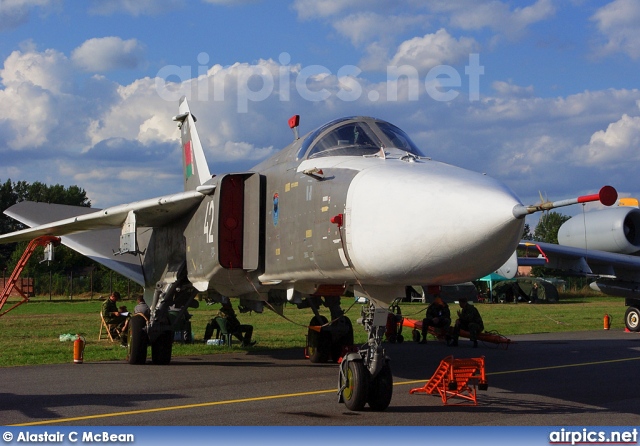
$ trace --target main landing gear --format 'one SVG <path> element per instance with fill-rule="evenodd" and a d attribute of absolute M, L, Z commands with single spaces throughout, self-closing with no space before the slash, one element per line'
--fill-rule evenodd
<path fill-rule="evenodd" d="M 169 316 L 169 307 L 181 308 L 175 318 L 175 325 L 184 319 L 187 309 L 198 291 L 187 280 L 185 264 L 183 263 L 176 270 L 176 280 L 165 282 L 161 281 L 156 284 L 150 319 L 148 320 L 143 315 L 137 314 L 130 318 L 128 338 L 128 362 L 132 364 L 141 365 L 146 363 L 147 355 L 147 347 L 151 345 L 151 355 L 152 363 L 156 365 L 167 365 L 171 362 L 174 333 L 174 324 Z"/>
<path fill-rule="evenodd" d="M 310 320 L 307 338 L 307 356 L 312 363 L 324 363 L 331 360 L 337 363 L 344 354 L 352 347 L 354 342 L 353 329 L 351 321 L 344 313 L 340 305 L 340 298 L 331 296 L 322 298 L 316 297 L 309 298 L 298 308 L 310 307 L 314 313 L 314 317 Z M 331 324 L 325 316 L 319 313 L 320 304 L 330 309 Z"/>
<path fill-rule="evenodd" d="M 384 308 L 377 308 L 371 304 L 367 307 L 363 307 L 361 322 L 368 334 L 368 343 L 356 353 L 350 353 L 343 357 L 340 367 L 339 390 L 339 401 L 344 403 L 348 409 L 356 411 L 362 410 L 367 403 L 373 411 L 384 411 L 389 405 L 392 397 L 393 389 L 392 375 L 389 361 L 382 346 L 382 339 L 386 331 L 387 315 L 388 311 Z"/>

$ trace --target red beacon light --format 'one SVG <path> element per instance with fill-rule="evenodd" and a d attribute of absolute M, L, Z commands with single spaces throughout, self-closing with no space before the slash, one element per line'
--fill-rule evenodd
<path fill-rule="evenodd" d="M 289 127 L 293 130 L 294 134 L 295 140 L 299 139 L 298 130 L 299 123 L 300 119 L 300 115 L 293 115 L 290 119 L 289 117 L 288 123 Z"/>

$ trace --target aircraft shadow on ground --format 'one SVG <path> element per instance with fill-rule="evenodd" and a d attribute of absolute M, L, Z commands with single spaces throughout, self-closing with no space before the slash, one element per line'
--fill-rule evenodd
<path fill-rule="evenodd" d="M 168 400 L 182 398 L 184 395 L 174 394 L 144 394 L 112 393 L 86 393 L 51 395 L 21 395 L 10 393 L 0 393 L 0 412 L 5 411 L 19 410 L 25 416 L 32 420 L 44 419 L 46 420 L 62 418 L 55 409 L 60 408 L 77 406 L 96 407 L 108 407 L 122 409 L 139 407 L 139 402 Z"/>

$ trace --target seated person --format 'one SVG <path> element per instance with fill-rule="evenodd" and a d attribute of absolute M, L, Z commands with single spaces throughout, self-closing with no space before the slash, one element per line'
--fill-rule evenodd
<path fill-rule="evenodd" d="M 478 344 L 477 339 L 479 334 L 484 330 L 484 326 L 482 318 L 478 310 L 473 306 L 468 303 L 468 299 L 464 297 L 459 299 L 459 304 L 461 308 L 457 313 L 459 318 L 456 322 L 453 332 L 452 346 L 458 346 L 458 341 L 460 330 L 465 330 L 469 332 L 469 338 L 473 343 L 473 347 L 477 348 Z"/>
<path fill-rule="evenodd" d="M 427 307 L 425 318 L 422 323 L 422 338 L 420 342 L 422 344 L 426 343 L 426 335 L 430 326 L 444 330 L 446 335 L 448 332 L 451 322 L 450 310 L 447 304 L 443 301 L 441 297 L 436 296 L 433 302 Z"/>
<path fill-rule="evenodd" d="M 226 330 L 241 341 L 243 347 L 255 345 L 256 342 L 251 340 L 253 329 L 253 325 L 242 324 L 241 325 L 230 303 L 228 302 L 222 304 L 222 306 L 215 317 L 226 320 Z M 207 339 L 207 333 L 205 333 L 205 342 Z M 211 328 L 212 333 L 214 328 Z M 215 322 L 215 319 L 211 322 Z"/>
<path fill-rule="evenodd" d="M 143 314 L 148 320 L 150 317 L 150 308 L 145 301 L 143 296 L 139 296 L 137 300 L 137 304 L 134 308 L 134 313 L 139 314 L 137 313 Z"/>
<path fill-rule="evenodd" d="M 108 299 L 103 302 L 102 306 L 101 313 L 107 325 L 116 325 L 116 330 L 115 337 L 120 337 L 123 345 L 127 345 L 126 331 L 128 327 L 128 317 L 121 314 L 121 312 L 116 303 L 120 300 L 120 293 L 113 291 L 110 295 Z"/>
<path fill-rule="evenodd" d="M 220 330 L 220 328 L 215 318 L 212 318 L 207 324 L 205 328 L 204 338 L 203 338 L 205 343 L 214 336 L 213 335 L 213 334 L 215 330 Z"/>

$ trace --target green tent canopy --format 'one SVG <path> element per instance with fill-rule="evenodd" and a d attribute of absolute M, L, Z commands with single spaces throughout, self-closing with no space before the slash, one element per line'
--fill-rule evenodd
<path fill-rule="evenodd" d="M 491 301 L 493 301 L 493 295 L 494 297 L 493 288 L 493 283 L 495 282 L 499 282 L 509 280 L 506 278 L 496 273 L 492 273 L 479 279 L 477 281 L 488 282 L 490 294 L 492 297 L 491 296 Z"/>

